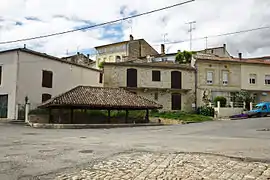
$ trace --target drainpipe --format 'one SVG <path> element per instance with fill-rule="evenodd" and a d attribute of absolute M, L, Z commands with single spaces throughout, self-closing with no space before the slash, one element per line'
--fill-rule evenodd
<path fill-rule="evenodd" d="M 18 90 L 19 86 L 18 88 L 19 73 L 19 57 L 20 59 L 19 54 L 19 50 L 15 51 L 17 52 L 17 58 L 16 62 L 17 60 L 16 64 L 17 62 L 16 73 L 16 77 L 15 84 L 16 82 L 15 87 L 15 113 L 18 113 L 19 112 L 19 108 L 17 112 L 16 111 L 17 107 L 16 109 L 17 102 Z M 15 118 L 17 121 L 16 117 L 17 119 L 18 115 L 19 114 L 15 115 Z"/>
<path fill-rule="evenodd" d="M 197 86 L 198 80 L 198 74 L 197 69 L 197 65 L 196 60 L 194 65 L 195 67 L 195 107 L 196 111 L 198 107 L 197 106 L 197 90 L 198 84 Z"/>

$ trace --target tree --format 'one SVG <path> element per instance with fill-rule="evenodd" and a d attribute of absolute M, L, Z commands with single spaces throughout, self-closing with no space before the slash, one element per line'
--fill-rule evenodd
<path fill-rule="evenodd" d="M 185 51 L 181 52 L 180 50 L 176 56 L 176 62 L 181 63 L 179 64 L 186 63 L 190 63 L 192 59 L 192 55 L 196 53 L 195 52 Z"/>
<path fill-rule="evenodd" d="M 101 69 L 104 67 L 104 63 L 106 62 L 103 61 L 99 63 L 98 67 Z"/>
<path fill-rule="evenodd" d="M 233 93 L 232 97 L 232 101 L 235 102 L 245 102 L 246 104 L 246 109 L 249 109 L 249 106 L 250 102 L 254 102 L 255 99 L 250 92 L 242 90 L 242 91 L 234 93 Z"/>

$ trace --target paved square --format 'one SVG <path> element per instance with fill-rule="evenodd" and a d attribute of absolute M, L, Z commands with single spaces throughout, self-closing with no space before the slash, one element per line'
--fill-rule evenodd
<path fill-rule="evenodd" d="M 266 179 L 270 177 L 269 173 L 270 153 L 270 131 L 266 130 L 270 128 L 270 118 L 258 118 L 238 121 L 221 121 L 196 124 L 155 127 L 123 128 L 113 129 L 90 129 L 78 130 L 34 129 L 23 125 L 19 125 L 0 123 L 0 180 L 61 179 L 164 179 Z M 242 157 L 244 160 L 237 158 L 228 158 L 231 157 Z"/>

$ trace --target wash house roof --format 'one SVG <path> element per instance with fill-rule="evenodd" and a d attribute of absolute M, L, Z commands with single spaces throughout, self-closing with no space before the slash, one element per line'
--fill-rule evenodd
<path fill-rule="evenodd" d="M 162 106 L 154 102 L 147 99 L 125 90 L 120 88 L 106 88 L 100 87 L 82 86 L 78 86 L 64 93 L 49 100 L 41 105 L 40 108 L 63 108 L 86 109 L 96 109 L 125 110 L 125 109 L 132 110 L 156 109 L 162 108 Z"/>

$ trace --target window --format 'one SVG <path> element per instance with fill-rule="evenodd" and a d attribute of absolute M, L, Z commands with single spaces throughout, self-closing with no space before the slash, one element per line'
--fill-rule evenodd
<path fill-rule="evenodd" d="M 121 62 L 121 56 L 116 56 L 115 59 L 116 62 Z"/>
<path fill-rule="evenodd" d="M 42 87 L 51 88 L 52 88 L 53 78 L 53 73 L 54 72 L 50 71 L 43 70 L 42 73 Z"/>
<path fill-rule="evenodd" d="M 262 108 L 262 110 L 266 110 L 267 108 L 267 106 L 265 104 Z"/>
<path fill-rule="evenodd" d="M 171 100 L 172 104 L 172 110 L 181 110 L 181 94 L 172 94 L 172 102 Z"/>
<path fill-rule="evenodd" d="M 132 69 L 127 69 L 127 87 L 137 87 L 137 70 L 135 69 L 130 68 Z"/>
<path fill-rule="evenodd" d="M 266 85 L 270 85 L 270 75 L 265 75 L 265 83 Z"/>
<path fill-rule="evenodd" d="M 43 95 L 42 93 L 42 103 L 50 99 L 51 99 L 52 96 L 49 94 L 44 93 Z"/>
<path fill-rule="evenodd" d="M 152 71 L 152 81 L 160 81 L 161 77 L 160 79 L 160 71 Z"/>
<path fill-rule="evenodd" d="M 154 98 L 157 102 L 158 98 L 158 93 L 157 91 L 154 95 Z"/>
<path fill-rule="evenodd" d="M 222 72 L 223 78 L 223 85 L 228 85 L 228 80 L 229 72 L 228 71 L 224 71 Z"/>
<path fill-rule="evenodd" d="M 162 62 L 167 62 L 168 59 L 166 58 L 162 58 Z"/>
<path fill-rule="evenodd" d="M 2 66 L 0 66 L 0 86 L 2 83 Z"/>
<path fill-rule="evenodd" d="M 207 74 L 207 84 L 213 84 L 213 75 L 214 75 L 213 71 L 208 71 Z"/>
<path fill-rule="evenodd" d="M 171 74 L 171 88 L 174 89 L 181 89 L 182 87 L 182 73 L 178 71 L 172 71 Z"/>
<path fill-rule="evenodd" d="M 103 83 L 103 73 L 100 73 L 99 76 L 99 83 Z"/>
<path fill-rule="evenodd" d="M 256 84 L 256 76 L 257 78 L 256 74 L 250 74 L 250 76 L 249 80 L 250 84 Z"/>

